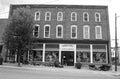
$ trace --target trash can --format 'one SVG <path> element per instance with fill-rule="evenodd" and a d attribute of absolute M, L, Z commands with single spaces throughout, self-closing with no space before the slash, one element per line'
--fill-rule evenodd
<path fill-rule="evenodd" d="M 0 58 L 0 65 L 4 64 L 3 63 L 3 58 Z"/>

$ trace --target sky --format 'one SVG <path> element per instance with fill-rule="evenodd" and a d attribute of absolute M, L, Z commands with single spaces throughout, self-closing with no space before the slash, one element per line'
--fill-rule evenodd
<path fill-rule="evenodd" d="M 117 13 L 117 26 L 118 36 L 117 34 L 118 38 L 118 44 L 120 47 L 120 30 L 119 32 L 120 28 L 120 7 L 119 0 L 0 0 L 0 19 L 4 18 L 8 18 L 9 8 L 10 4 L 58 4 L 73 5 L 104 5 L 108 6 L 109 16 L 110 31 L 111 35 L 111 46 L 114 47 L 115 43 L 115 28 L 114 30 L 115 26 L 115 13 Z"/>

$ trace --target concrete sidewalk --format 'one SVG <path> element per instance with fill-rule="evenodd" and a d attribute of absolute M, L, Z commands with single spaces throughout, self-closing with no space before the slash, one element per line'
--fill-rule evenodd
<path fill-rule="evenodd" d="M 81 69 L 77 69 L 72 66 L 66 66 L 63 68 L 57 68 L 53 67 L 41 66 L 27 65 L 23 65 L 20 67 L 19 68 L 17 63 L 12 64 L 14 63 L 3 63 L 3 65 L 0 65 L 0 68 L 12 68 L 17 69 L 30 70 L 40 71 L 41 70 L 55 72 L 63 72 L 76 73 L 82 73 L 80 72 L 84 73 L 88 73 L 101 74 L 109 76 L 115 76 L 120 77 L 120 66 L 118 66 L 118 71 L 116 72 L 114 71 L 114 67 L 113 65 L 112 70 L 108 71 L 103 71 L 91 70 L 86 67 L 82 67 Z"/>

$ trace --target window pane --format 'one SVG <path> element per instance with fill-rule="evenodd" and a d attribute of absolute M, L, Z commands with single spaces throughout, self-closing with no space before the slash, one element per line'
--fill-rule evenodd
<path fill-rule="evenodd" d="M 35 31 L 38 31 L 38 26 L 35 26 Z"/>
<path fill-rule="evenodd" d="M 50 27 L 49 26 L 45 26 L 45 37 L 49 37 L 50 29 Z"/>
<path fill-rule="evenodd" d="M 45 61 L 52 62 L 55 60 L 59 60 L 59 51 L 46 51 L 45 54 Z"/>
<path fill-rule="evenodd" d="M 101 27 L 100 26 L 96 26 L 96 39 L 101 39 L 102 38 L 102 34 Z"/>
<path fill-rule="evenodd" d="M 63 13 L 62 12 L 58 12 L 57 16 L 57 20 L 60 21 L 64 20 L 63 19 Z"/>
<path fill-rule="evenodd" d="M 50 12 L 46 12 L 45 19 L 46 21 L 50 21 L 51 19 L 51 13 Z"/>
<path fill-rule="evenodd" d="M 42 55 L 43 57 L 42 52 L 43 51 L 31 50 L 29 54 L 29 60 L 32 61 L 42 61 Z"/>
<path fill-rule="evenodd" d="M 76 36 L 76 29 L 77 31 L 76 27 L 72 27 L 72 38 L 75 38 Z"/>
<path fill-rule="evenodd" d="M 84 39 L 88 39 L 89 37 L 89 26 L 85 26 L 83 27 L 84 29 L 84 34 L 83 32 L 84 36 Z"/>
<path fill-rule="evenodd" d="M 77 62 L 90 62 L 90 52 L 86 52 L 82 51 L 84 52 L 78 51 L 77 52 L 77 60 L 76 58 Z"/>
<path fill-rule="evenodd" d="M 106 63 L 106 52 L 93 52 L 93 62 L 96 63 Z"/>
<path fill-rule="evenodd" d="M 58 36 L 61 36 L 62 30 L 62 28 L 60 27 L 58 27 Z"/>

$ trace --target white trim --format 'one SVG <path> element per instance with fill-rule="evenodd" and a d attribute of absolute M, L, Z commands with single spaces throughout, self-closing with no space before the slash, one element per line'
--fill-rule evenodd
<path fill-rule="evenodd" d="M 51 38 L 50 37 L 50 30 L 51 28 L 49 24 L 45 24 L 47 25 L 44 25 L 44 38 Z M 48 37 L 45 36 L 45 29 L 48 25 L 49 29 L 49 33 Z"/>
<path fill-rule="evenodd" d="M 71 21 L 77 21 L 77 13 L 76 12 L 72 12 L 71 15 Z M 73 20 L 73 17 L 75 17 L 75 20 Z M 75 16 L 73 16 L 74 13 Z"/>
<path fill-rule="evenodd" d="M 34 27 L 38 27 L 38 36 L 35 38 L 39 38 L 40 26 L 39 24 L 35 24 Z M 33 37 L 35 37 L 34 34 L 35 34 L 35 30 L 33 30 Z"/>
<path fill-rule="evenodd" d="M 84 25 L 83 28 L 83 38 L 85 39 L 90 39 L 90 26 L 88 25 Z M 87 30 L 88 34 L 87 33 L 88 37 L 86 38 L 86 34 L 85 29 L 88 28 Z"/>
<path fill-rule="evenodd" d="M 49 11 L 47 12 L 45 12 L 45 21 L 51 21 L 51 12 Z M 46 18 L 48 17 L 49 19 Z M 47 16 L 48 14 L 49 16 Z"/>
<path fill-rule="evenodd" d="M 62 13 L 61 11 L 57 13 L 57 21 L 63 21 L 63 11 Z M 60 15 L 62 16 L 59 16 Z M 59 18 L 60 18 L 60 19 L 59 20 Z"/>
<path fill-rule="evenodd" d="M 84 12 L 83 14 L 83 22 L 90 22 L 89 21 L 89 16 L 88 12 Z M 87 14 L 87 21 L 84 19 L 85 18 L 85 14 Z"/>
<path fill-rule="evenodd" d="M 77 37 L 77 25 L 71 25 L 71 39 L 76 39 Z M 76 29 L 76 36 L 74 37 L 72 37 L 72 28 L 75 27 Z"/>
<path fill-rule="evenodd" d="M 95 12 L 95 22 L 101 22 L 101 16 L 99 12 Z M 96 17 L 96 15 L 97 13 L 99 17 Z M 99 21 L 97 21 L 97 18 L 99 18 Z"/>
<path fill-rule="evenodd" d="M 37 21 L 41 20 L 40 19 L 40 14 L 41 16 L 40 11 L 36 11 L 35 14 L 34 20 Z M 36 16 L 38 12 L 39 13 L 39 17 L 38 20 Z"/>
<path fill-rule="evenodd" d="M 90 63 L 93 63 L 93 46 L 94 45 L 90 44 Z"/>
<path fill-rule="evenodd" d="M 96 39 L 102 39 L 102 27 L 100 26 L 95 26 L 95 35 Z M 98 27 L 100 30 L 100 37 L 98 37 L 97 30 Z"/>
<path fill-rule="evenodd" d="M 59 46 L 59 61 L 61 64 L 61 52 L 60 43 Z"/>
<path fill-rule="evenodd" d="M 56 28 L 56 38 L 63 38 L 63 25 L 57 25 Z M 61 27 L 62 32 L 61 30 L 61 36 L 58 36 L 58 27 Z"/>
<path fill-rule="evenodd" d="M 42 62 L 45 62 L 45 43 L 43 43 L 43 54 L 42 52 L 43 57 L 42 58 Z"/>
<path fill-rule="evenodd" d="M 106 63 L 108 63 L 108 57 L 107 48 L 107 44 L 106 46 Z"/>

